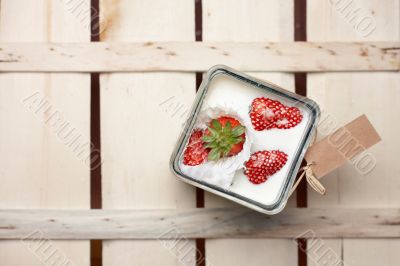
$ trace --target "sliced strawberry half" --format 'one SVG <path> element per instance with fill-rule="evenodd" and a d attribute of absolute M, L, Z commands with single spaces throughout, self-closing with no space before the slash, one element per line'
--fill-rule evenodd
<path fill-rule="evenodd" d="M 280 110 L 283 106 L 279 101 L 275 101 L 271 99 L 263 97 L 260 97 L 253 100 L 251 107 L 250 114 L 251 121 L 253 126 L 255 130 L 260 131 L 267 129 L 275 128 L 275 123 L 279 118 L 279 114 Z"/>
<path fill-rule="evenodd" d="M 259 97 L 254 99 L 251 106 L 250 117 L 253 126 L 255 130 L 260 131 L 267 129 L 277 128 L 282 129 L 288 129 L 295 126 L 300 123 L 303 117 L 299 109 L 295 107 L 289 107 L 284 105 L 278 101 L 263 97 Z"/>
<path fill-rule="evenodd" d="M 208 153 L 209 153 L 209 149 L 205 148 L 203 143 L 202 138 L 204 134 L 202 130 L 196 129 L 195 129 L 190 136 L 188 144 L 184 152 L 183 160 L 183 164 L 191 166 L 195 166 L 203 163 L 207 161 Z"/>
<path fill-rule="evenodd" d="M 283 129 L 288 129 L 294 127 L 299 124 L 302 120 L 303 117 L 299 109 L 295 107 L 286 107 L 286 106 L 281 110 L 280 114 L 280 118 L 275 122 L 276 128 Z"/>
<path fill-rule="evenodd" d="M 260 151 L 256 152 L 251 155 L 249 160 L 245 164 L 245 168 L 244 173 L 248 178 L 249 181 L 255 184 L 259 184 L 263 183 L 271 176 L 277 172 L 286 164 L 287 160 L 287 154 L 283 152 L 278 150 L 274 150 L 270 151 L 264 150 L 266 151 Z"/>

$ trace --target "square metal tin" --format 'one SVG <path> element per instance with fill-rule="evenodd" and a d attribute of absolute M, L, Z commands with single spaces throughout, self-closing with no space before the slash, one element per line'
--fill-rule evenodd
<path fill-rule="evenodd" d="M 314 135 L 320 113 L 318 105 L 314 101 L 286 90 L 274 84 L 260 80 L 240 72 L 226 66 L 218 65 L 211 68 L 204 77 L 199 89 L 190 114 L 183 131 L 180 136 L 170 160 L 170 165 L 172 172 L 184 181 L 188 183 L 218 195 L 265 214 L 275 214 L 281 211 L 285 206 L 288 199 L 290 190 L 294 182 L 301 163 L 305 153 Z M 278 193 L 279 195 L 275 203 L 266 205 L 223 188 L 186 175 L 181 170 L 180 163 L 185 147 L 187 144 L 194 125 L 208 91 L 210 85 L 214 78 L 219 75 L 226 75 L 238 81 L 236 82 L 241 82 L 263 91 L 267 94 L 273 94 L 290 102 L 297 107 L 299 106 L 308 113 L 309 118 L 295 154 L 293 161 L 283 186 Z"/>

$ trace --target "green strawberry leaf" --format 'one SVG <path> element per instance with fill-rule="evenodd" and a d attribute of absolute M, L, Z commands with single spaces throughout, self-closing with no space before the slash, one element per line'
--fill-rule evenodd
<path fill-rule="evenodd" d="M 222 126 L 220 122 L 218 120 L 214 119 L 213 119 L 211 123 L 214 129 L 219 130 L 221 130 Z"/>
<path fill-rule="evenodd" d="M 209 142 L 211 143 L 207 143 L 203 146 L 206 148 L 217 148 L 218 146 L 218 144 L 213 142 Z"/>
<path fill-rule="evenodd" d="M 240 137 L 236 139 L 235 140 L 234 144 L 237 144 L 245 140 L 243 139 L 245 138 Z"/>
<path fill-rule="evenodd" d="M 212 119 L 208 128 L 208 133 L 202 137 L 202 140 L 205 148 L 211 149 L 208 155 L 208 159 L 211 161 L 215 161 L 223 157 L 228 157 L 233 146 L 244 141 L 244 137 L 240 137 L 245 133 L 245 127 L 241 125 L 237 125 L 233 129 L 231 121 L 227 121 L 224 126 L 216 119 Z"/>
<path fill-rule="evenodd" d="M 220 153 L 219 149 L 212 149 L 208 155 L 208 160 L 213 161 L 215 161 L 219 159 L 220 157 Z"/>
<path fill-rule="evenodd" d="M 214 129 L 215 128 L 208 127 L 208 129 L 211 133 L 211 135 L 219 135 L 219 134 L 218 130 Z"/>
<path fill-rule="evenodd" d="M 231 122 L 229 121 L 227 121 L 224 128 L 225 132 L 230 132 L 231 130 Z"/>
<path fill-rule="evenodd" d="M 243 126 L 238 126 L 234 128 L 233 128 L 232 132 L 233 136 L 237 137 L 238 136 L 242 135 L 245 131 L 245 127 Z"/>
<path fill-rule="evenodd" d="M 202 140 L 205 142 L 211 142 L 215 140 L 215 138 L 211 135 L 203 135 Z"/>
<path fill-rule="evenodd" d="M 230 149 L 225 149 L 223 152 L 223 157 L 224 157 L 228 156 Z"/>

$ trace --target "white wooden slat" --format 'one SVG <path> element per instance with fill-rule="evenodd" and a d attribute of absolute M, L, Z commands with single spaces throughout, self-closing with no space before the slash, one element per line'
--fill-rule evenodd
<path fill-rule="evenodd" d="M 177 235 L 177 230 L 171 230 L 172 222 L 178 230 L 180 235 L 185 238 L 205 238 L 209 239 L 228 238 L 294 238 L 301 235 L 305 238 L 313 238 L 314 234 L 307 231 L 311 227 L 314 231 L 315 235 L 332 238 L 342 237 L 363 238 L 376 238 L 383 237 L 396 238 L 400 237 L 400 208 L 287 208 L 280 215 L 268 216 L 244 208 L 194 208 L 190 209 L 118 210 L 0 210 L 0 239 L 18 239 L 25 236 L 35 230 L 40 229 L 47 238 L 52 239 L 160 239 L 175 239 Z M 270 242 L 259 240 L 260 244 L 266 248 Z"/>
<path fill-rule="evenodd" d="M 194 188 L 180 181 L 169 171 L 169 159 L 185 118 L 185 112 L 189 109 L 195 94 L 195 75 L 191 73 L 129 73 L 124 74 L 101 74 L 101 124 L 103 165 L 102 169 L 103 189 L 103 209 L 171 209 L 192 208 L 196 206 L 195 192 Z M 131 0 L 109 1 L 101 1 L 101 9 L 107 26 L 101 37 L 102 42 L 194 41 L 194 1 L 180 0 L 165 1 L 161 0 L 149 1 Z M 182 238 L 178 235 L 178 243 L 175 247 L 175 240 L 166 241 L 152 240 L 122 241 L 103 241 L 103 265 L 181 265 L 195 265 L 195 241 Z"/>
<path fill-rule="evenodd" d="M 352 165 L 347 165 L 343 167 L 321 180 L 327 188 L 327 197 L 322 197 L 312 192 L 309 193 L 309 206 L 316 207 L 390 207 L 399 207 L 399 192 L 400 185 L 398 175 L 400 171 L 398 164 L 394 161 L 400 144 L 398 137 L 400 129 L 394 122 L 400 114 L 400 110 L 398 104 L 400 96 L 400 78 L 398 73 L 377 72 L 368 74 L 364 73 L 348 73 L 308 74 L 308 95 L 321 104 L 323 112 L 335 118 L 339 124 L 343 124 L 363 113 L 367 115 L 382 137 L 382 142 L 370 150 L 377 160 L 376 168 L 370 173 L 364 176 L 358 173 Z M 400 38 L 399 14 L 400 6 L 400 0 L 381 1 L 373 0 L 343 1 L 339 6 L 330 1 L 309 0 L 308 9 L 308 37 L 310 41 L 356 41 L 360 42 L 381 40 L 398 42 Z M 397 265 L 400 258 L 398 251 L 400 247 L 400 240 L 396 239 L 363 240 L 345 239 L 341 240 L 324 240 L 326 248 L 332 248 L 338 258 L 344 260 L 345 265 Z M 367 21 L 371 21 L 377 25 L 367 36 L 360 30 L 367 26 Z M 318 253 L 315 248 L 308 253 L 318 257 Z M 317 261 L 310 260 L 309 265 L 319 265 Z M 365 22 L 362 27 L 358 25 L 363 18 Z"/>
<path fill-rule="evenodd" d="M 311 71 L 315 72 L 336 71 L 370 71 L 383 70 L 396 71 L 400 70 L 400 42 L 365 42 L 361 43 L 345 42 L 188 42 L 178 42 L 109 43 L 27 43 L 0 43 L 0 71 L 23 71 L 88 72 L 181 71 L 186 72 L 207 70 L 210 66 L 218 64 L 225 64 L 244 71 Z"/>
<path fill-rule="evenodd" d="M 84 209 L 89 207 L 89 166 L 83 163 L 67 145 L 68 139 L 58 137 L 56 129 L 63 122 L 67 122 L 83 137 L 89 140 L 90 77 L 86 74 L 0 74 L 0 183 L 0 208 L 53 208 L 62 209 L 79 208 Z M 89 29 L 84 25 L 58 1 L 44 1 L 2 0 L 0 4 L 0 42 L 86 42 L 90 40 Z M 46 252 L 43 246 L 35 252 L 32 247 L 19 240 L 7 241 L 3 239 L 0 243 L 0 260 L 2 265 L 41 265 L 52 262 L 59 263 L 69 261 L 77 265 L 89 265 L 89 241 L 55 241 L 45 242 L 50 247 Z M 49 103 L 37 112 L 41 99 L 46 99 Z M 88 5 L 90 1 L 84 0 L 82 7 L 90 10 Z M 88 152 L 88 147 L 82 147 L 81 151 Z M 48 106 L 52 107 L 45 112 Z M 49 260 L 44 261 L 47 255 Z"/>
<path fill-rule="evenodd" d="M 221 1 L 203 0 L 203 41 L 208 42 L 260 42 L 283 41 L 293 41 L 293 1 L 281 1 L 241 0 L 233 1 L 225 0 Z M 223 239 L 219 240 L 206 240 L 206 257 L 211 264 L 218 265 L 295 265 L 297 261 L 297 247 L 294 241 L 279 239 Z M 249 73 L 264 79 L 269 80 L 290 90 L 294 91 L 294 79 L 292 74 L 266 73 Z M 241 207 L 206 192 L 205 201 L 206 207 L 228 206 Z M 252 58 L 252 62 L 265 62 L 261 58 L 256 59 Z M 240 61 L 244 62 L 248 59 L 243 56 Z M 294 205 L 294 197 L 289 205 Z"/>

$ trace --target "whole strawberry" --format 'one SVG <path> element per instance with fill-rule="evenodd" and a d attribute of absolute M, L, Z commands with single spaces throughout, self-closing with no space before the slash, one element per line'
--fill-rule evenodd
<path fill-rule="evenodd" d="M 266 151 L 260 151 L 256 152 L 251 155 L 249 160 L 245 163 L 245 167 L 244 174 L 248 177 L 249 181 L 255 184 L 260 184 L 264 182 L 271 176 L 277 172 L 286 164 L 287 160 L 287 154 L 283 152 L 278 150 L 274 150 L 270 151 L 264 150 Z"/>
<path fill-rule="evenodd" d="M 237 154 L 243 150 L 243 145 L 245 141 L 245 127 L 236 119 L 232 117 L 227 116 L 223 116 L 218 118 L 211 121 L 202 138 L 203 142 L 205 143 L 205 147 L 210 149 L 210 152 L 208 154 L 208 160 L 215 161 L 221 158 L 226 157 L 232 156 Z"/>
<path fill-rule="evenodd" d="M 289 107 L 284 105 L 278 101 L 263 97 L 259 97 L 254 99 L 251 106 L 250 114 L 250 118 L 253 126 L 255 130 L 260 131 L 267 129 L 277 128 L 280 129 L 288 129 L 294 127 L 301 122 L 303 118 L 299 109 L 295 107 Z"/>
<path fill-rule="evenodd" d="M 195 166 L 203 163 L 207 161 L 208 153 L 209 153 L 209 149 L 205 148 L 202 139 L 203 135 L 204 135 L 202 130 L 196 129 L 195 129 L 190 136 L 188 144 L 184 152 L 183 163 L 183 164 L 191 166 Z"/>

